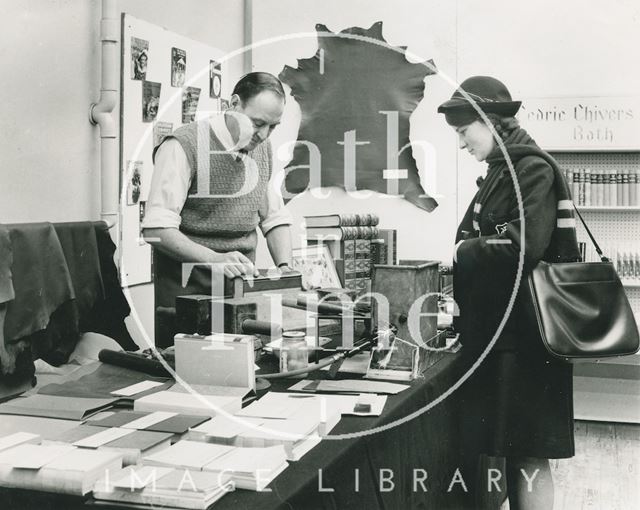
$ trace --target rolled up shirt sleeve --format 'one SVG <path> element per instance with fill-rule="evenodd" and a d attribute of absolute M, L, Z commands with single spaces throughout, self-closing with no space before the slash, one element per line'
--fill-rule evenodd
<path fill-rule="evenodd" d="M 179 228 L 181 221 L 180 214 L 187 198 L 191 182 L 191 170 L 185 153 L 179 142 L 173 138 L 162 143 L 156 152 L 154 170 L 144 218 L 141 228 Z"/>
<path fill-rule="evenodd" d="M 285 225 L 290 225 L 293 223 L 291 214 L 289 210 L 285 208 L 282 196 L 276 191 L 272 182 L 269 182 L 267 189 L 265 206 L 259 210 L 260 222 L 260 229 L 265 236 L 269 231 L 278 226 Z"/>

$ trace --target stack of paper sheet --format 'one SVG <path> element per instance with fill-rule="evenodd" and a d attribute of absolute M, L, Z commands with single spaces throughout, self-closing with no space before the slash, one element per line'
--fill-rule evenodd
<path fill-rule="evenodd" d="M 132 505 L 143 505 L 151 507 L 165 507 L 204 510 L 208 508 L 230 491 L 234 490 L 234 485 L 229 475 L 218 473 L 148 466 L 137 466 L 126 468 L 96 483 L 93 494 L 94 499 Z"/>
<path fill-rule="evenodd" d="M 169 391 L 161 391 L 140 398 L 135 401 L 134 406 L 134 411 L 164 411 L 212 417 L 217 415 L 222 410 L 232 414 L 240 410 L 242 403 L 242 398 L 235 396 L 195 395 L 185 393 L 181 393 Z"/>
<path fill-rule="evenodd" d="M 115 452 L 76 448 L 66 445 L 45 445 L 23 444 L 13 448 L 0 452 L 0 486 L 77 495 L 84 495 L 91 491 L 96 481 L 104 477 L 106 472 L 113 472 L 122 468 L 122 455 Z"/>
<path fill-rule="evenodd" d="M 213 471 L 221 473 L 230 473 L 232 480 L 237 488 L 258 491 L 262 491 L 281 473 L 288 467 L 284 446 L 274 446 L 266 448 L 236 448 L 203 467 L 205 471 Z"/>
<path fill-rule="evenodd" d="M 121 428 L 105 428 L 84 424 L 63 433 L 51 440 L 47 440 L 44 444 L 57 443 L 64 443 L 83 448 L 87 448 L 118 452 L 123 455 L 123 462 L 125 466 L 136 464 L 140 461 L 141 457 L 169 447 L 174 434 Z"/>

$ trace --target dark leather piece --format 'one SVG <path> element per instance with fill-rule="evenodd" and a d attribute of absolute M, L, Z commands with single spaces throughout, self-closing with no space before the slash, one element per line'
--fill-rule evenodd
<path fill-rule="evenodd" d="M 288 200 L 291 196 L 319 186 L 338 186 L 348 191 L 369 190 L 401 196 L 418 207 L 430 212 L 439 204 L 422 188 L 409 136 L 411 116 L 424 96 L 425 78 L 435 73 L 434 62 L 408 63 L 405 53 L 406 48 L 390 46 L 382 36 L 382 21 L 367 29 L 352 27 L 334 35 L 325 25 L 317 25 L 318 39 L 318 50 L 313 57 L 298 60 L 298 68 L 285 66 L 278 78 L 291 87 L 291 94 L 301 108 L 301 121 L 292 161 L 287 165 L 283 196 Z M 390 166 L 406 171 L 406 177 L 395 180 L 386 180 L 382 171 Z M 353 149 L 354 167 L 345 174 L 346 156 Z M 397 162 L 389 163 L 387 150 L 397 153 Z M 349 132 L 356 137 L 357 147 L 345 138 Z M 309 169 L 316 164 L 321 165 L 320 175 L 316 175 Z M 397 136 L 397 144 L 393 142 L 392 136 Z M 314 154 L 319 151 L 317 162 Z"/>

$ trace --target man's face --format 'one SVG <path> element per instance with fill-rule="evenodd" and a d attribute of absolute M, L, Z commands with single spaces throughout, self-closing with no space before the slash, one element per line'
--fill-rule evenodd
<path fill-rule="evenodd" d="M 244 102 L 236 96 L 232 98 L 230 110 L 240 115 L 233 115 L 236 134 L 238 141 L 238 148 L 248 151 L 252 150 L 267 139 L 280 121 L 283 114 L 285 103 L 282 97 L 271 91 L 264 91 Z"/>

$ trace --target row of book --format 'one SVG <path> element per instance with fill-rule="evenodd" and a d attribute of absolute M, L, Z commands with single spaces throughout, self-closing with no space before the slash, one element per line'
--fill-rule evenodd
<path fill-rule="evenodd" d="M 615 243 L 617 244 L 599 245 L 605 255 L 613 263 L 620 278 L 629 282 L 640 283 L 640 244 L 634 243 Z M 581 250 L 583 260 L 586 262 L 596 262 L 601 260 L 592 243 L 580 242 L 579 246 Z"/>
<path fill-rule="evenodd" d="M 640 180 L 639 169 L 605 169 L 573 168 L 563 170 L 565 177 L 572 192 L 573 200 L 577 206 L 640 206 Z"/>
<path fill-rule="evenodd" d="M 332 257 L 342 286 L 346 289 L 355 291 L 357 296 L 371 291 L 371 281 L 373 265 L 378 264 L 397 264 L 397 230 L 381 229 L 377 227 L 379 219 L 375 214 L 362 213 L 364 214 L 338 214 L 309 216 L 305 217 L 307 245 L 311 246 L 321 244 L 327 246 Z"/>

